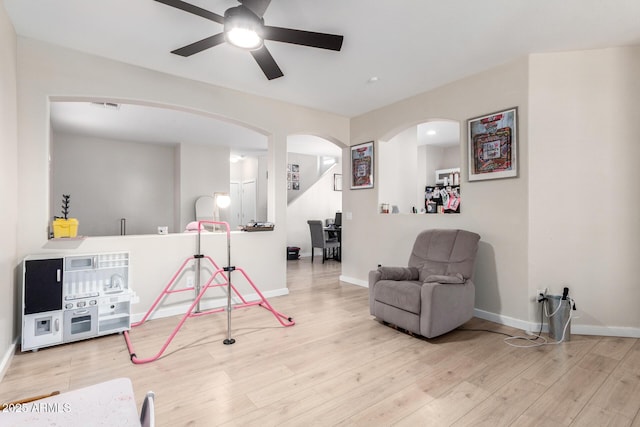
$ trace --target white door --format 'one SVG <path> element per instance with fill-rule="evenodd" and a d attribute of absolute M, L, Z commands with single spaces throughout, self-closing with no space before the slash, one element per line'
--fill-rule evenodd
<path fill-rule="evenodd" d="M 241 216 L 242 210 L 242 205 L 241 188 L 239 182 L 230 182 L 230 195 L 231 203 L 229 209 L 229 225 L 232 230 L 237 229 L 238 226 L 243 224 Z"/>
<path fill-rule="evenodd" d="M 242 183 L 242 224 L 246 224 L 251 221 L 256 221 L 256 181 L 247 181 Z"/>

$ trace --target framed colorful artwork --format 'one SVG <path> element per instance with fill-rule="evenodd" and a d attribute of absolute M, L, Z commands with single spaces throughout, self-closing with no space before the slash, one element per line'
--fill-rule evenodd
<path fill-rule="evenodd" d="M 518 146 L 517 131 L 517 107 L 468 120 L 469 181 L 473 181 L 502 178 L 517 177 L 517 150 Z"/>
<path fill-rule="evenodd" d="M 366 189 L 373 188 L 374 184 L 374 144 L 373 141 L 356 145 L 351 147 L 351 189 Z"/>

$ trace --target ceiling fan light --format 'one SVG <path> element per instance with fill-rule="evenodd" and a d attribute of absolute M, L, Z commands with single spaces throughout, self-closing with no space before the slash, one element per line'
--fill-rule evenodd
<path fill-rule="evenodd" d="M 235 46 L 246 49 L 256 49 L 262 46 L 263 40 L 254 30 L 246 28 L 237 27 L 231 29 L 225 33 L 227 42 Z"/>
<path fill-rule="evenodd" d="M 263 25 L 263 21 L 243 6 L 228 9 L 225 13 L 224 28 L 225 41 L 237 47 L 250 50 L 254 50 L 262 47 L 263 43 L 262 31 Z"/>

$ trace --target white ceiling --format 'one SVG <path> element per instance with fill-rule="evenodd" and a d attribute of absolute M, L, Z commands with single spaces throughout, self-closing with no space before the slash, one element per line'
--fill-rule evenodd
<path fill-rule="evenodd" d="M 106 105 L 97 103 L 64 101 L 51 103 L 50 112 L 52 128 L 55 132 L 77 134 L 102 138 L 145 143 L 171 144 L 182 143 L 230 146 L 232 156 L 248 156 L 267 153 L 268 143 L 267 137 L 247 128 L 200 114 L 185 111 L 134 104 L 114 104 Z M 322 138 L 311 135 L 290 135 L 287 140 L 288 152 L 320 156 L 341 156 L 341 148 Z"/>
<path fill-rule="evenodd" d="M 267 138 L 252 130 L 206 116 L 183 111 L 132 104 L 119 104 L 117 108 L 102 107 L 88 102 L 51 102 L 51 122 L 53 131 L 103 137 L 103 138 L 137 142 L 174 144 L 179 143 L 202 144 L 233 146 L 238 153 L 248 155 L 255 151 L 267 151 Z"/>
<path fill-rule="evenodd" d="M 460 124 L 456 121 L 435 120 L 417 125 L 417 139 L 418 145 L 429 145 L 443 147 L 449 147 L 459 145 L 460 141 Z"/>
<path fill-rule="evenodd" d="M 640 1 L 636 0 L 372 0 L 273 0 L 264 16 L 266 25 L 286 27 L 345 35 L 343 49 L 336 52 L 269 41 L 264 42 L 285 74 L 282 78 L 268 81 L 249 53 L 224 44 L 186 58 L 171 54 L 171 50 L 220 32 L 221 25 L 151 0 L 120 0 L 98 1 L 74 0 L 4 0 L 4 5 L 18 34 L 92 54 L 192 79 L 352 117 L 532 53 L 587 49 L 640 44 Z M 238 4 L 235 0 L 188 0 L 193 4 L 219 14 Z M 235 125 L 223 124 L 218 130 L 222 138 L 253 139 L 248 133 L 229 136 Z M 181 130 L 188 134 L 192 128 L 183 126 Z"/>
<path fill-rule="evenodd" d="M 345 35 L 342 51 L 336 52 L 269 41 L 265 42 L 286 76 L 268 82 L 249 53 L 224 44 L 186 58 L 171 54 L 171 50 L 220 32 L 221 25 L 151 0 L 120 0 L 98 1 L 76 0 L 4 0 L 5 6 L 18 34 L 108 58 L 197 80 L 349 116 L 355 116 L 530 53 L 597 48 L 640 43 L 640 1 L 636 0 L 336 0 L 273 0 L 264 17 L 266 25 L 287 27 Z M 235 0 L 188 0 L 194 4 L 219 14 L 238 4 Z M 372 76 L 379 77 L 376 83 L 367 83 Z"/>

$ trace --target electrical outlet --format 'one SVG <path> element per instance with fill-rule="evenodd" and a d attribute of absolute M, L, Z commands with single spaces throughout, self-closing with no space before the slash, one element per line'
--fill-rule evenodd
<path fill-rule="evenodd" d="M 535 301 L 539 303 L 540 302 L 544 301 L 545 297 L 546 299 L 547 292 L 547 288 L 543 288 L 545 289 L 538 289 L 536 290 Z"/>
<path fill-rule="evenodd" d="M 186 279 L 186 286 L 189 287 L 193 287 L 194 285 L 194 277 L 192 276 L 188 276 Z"/>

